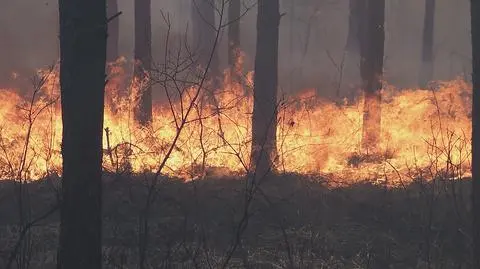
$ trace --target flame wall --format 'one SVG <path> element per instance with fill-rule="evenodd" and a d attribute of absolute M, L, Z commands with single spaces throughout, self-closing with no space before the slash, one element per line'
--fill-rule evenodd
<path fill-rule="evenodd" d="M 283 172 L 318 173 L 327 176 L 333 181 L 348 182 L 363 179 L 411 180 L 417 176 L 432 177 L 444 172 L 465 175 L 470 167 L 471 109 L 471 86 L 461 80 L 439 83 L 434 90 L 385 88 L 383 94 L 382 117 L 381 152 L 369 156 L 360 151 L 363 100 L 359 99 L 353 104 L 338 104 L 316 97 L 316 90 L 306 90 L 299 94 L 283 98 L 279 105 L 278 134 L 278 154 L 277 169 Z M 230 83 L 227 76 L 222 88 L 217 91 L 218 108 L 201 98 L 197 100 L 168 161 L 163 173 L 189 179 L 205 175 L 209 170 L 224 173 L 242 172 L 249 159 L 252 100 L 250 75 L 243 85 Z M 39 71 L 40 77 L 44 78 L 32 102 L 31 96 L 20 96 L 15 89 L 0 89 L 0 178 L 40 179 L 47 174 L 61 171 L 61 121 L 58 75 L 54 69 L 52 72 Z M 172 106 L 155 104 L 152 128 L 143 129 L 134 123 L 131 113 L 140 82 L 131 83 L 131 94 L 121 94 L 119 87 L 126 82 L 122 68 L 117 68 L 107 87 L 107 98 L 105 110 L 104 157 L 105 170 L 112 171 L 129 170 L 135 172 L 156 171 L 177 131 L 174 114 L 178 123 L 197 88 L 185 89 L 182 95 L 172 99 Z"/>

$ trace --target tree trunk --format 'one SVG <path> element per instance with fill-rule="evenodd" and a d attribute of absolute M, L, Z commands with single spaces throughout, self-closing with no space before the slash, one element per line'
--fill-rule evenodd
<path fill-rule="evenodd" d="M 280 16 L 279 11 L 279 0 L 259 0 L 258 4 L 257 27 L 257 40 L 255 62 L 254 89 L 254 103 L 252 121 L 252 143 L 251 168 L 256 170 L 257 175 L 262 176 L 269 171 L 272 167 L 276 153 L 277 101 L 278 67 L 278 53 L 279 31 Z"/>
<path fill-rule="evenodd" d="M 134 49 L 135 66 L 134 75 L 139 83 L 140 87 L 136 106 L 135 117 L 138 123 L 142 125 L 148 125 L 152 120 L 152 89 L 148 80 L 148 74 L 151 69 L 152 64 L 151 49 L 151 4 L 150 0 L 135 0 L 135 51 Z"/>
<path fill-rule="evenodd" d="M 107 59 L 108 69 L 107 67 L 108 82 L 106 90 L 106 105 L 110 108 L 112 113 L 117 113 L 118 109 L 117 103 L 115 102 L 116 98 L 119 94 L 122 87 L 121 78 L 113 76 L 119 76 L 112 71 L 114 70 L 113 65 L 119 57 L 119 17 L 112 18 L 117 15 L 118 11 L 118 0 L 107 0 L 107 18 L 112 20 L 108 24 L 107 51 Z"/>
<path fill-rule="evenodd" d="M 60 75 L 63 130 L 62 150 L 63 162 L 61 212 L 60 210 L 60 233 L 57 265 L 57 269 L 100 269 L 102 264 L 101 231 L 102 218 L 101 209 L 102 146 L 106 50 L 107 36 L 106 13 L 106 0 L 59 0 L 60 26 Z"/>
<path fill-rule="evenodd" d="M 238 81 L 237 77 L 241 71 L 239 66 L 240 48 L 240 21 L 241 11 L 240 0 L 230 0 L 229 4 L 228 13 L 229 20 L 228 31 L 228 62 L 230 69 L 230 75 L 237 81 Z"/>
<path fill-rule="evenodd" d="M 364 31 L 361 27 L 365 27 L 366 0 L 349 0 L 349 25 L 347 39 L 345 49 L 346 56 L 343 76 L 347 83 L 345 84 L 347 92 L 345 93 L 347 98 L 352 101 L 357 97 L 359 88 L 361 88 L 362 80 L 360 75 L 359 64 L 361 60 L 361 45 Z M 339 101 L 343 101 L 341 91 L 343 90 L 339 87 L 337 90 L 337 97 Z"/>
<path fill-rule="evenodd" d="M 381 126 L 381 96 L 383 69 L 384 45 L 385 34 L 384 32 L 385 10 L 385 0 L 368 0 L 366 8 L 366 18 L 364 22 L 366 26 L 364 30 L 364 36 L 361 43 L 361 60 L 360 67 L 363 84 L 364 98 L 363 132 L 362 143 L 363 148 L 367 153 L 376 150 L 380 142 Z"/>
<path fill-rule="evenodd" d="M 119 18 L 117 17 L 110 21 L 108 25 L 108 29 L 107 50 L 107 62 L 113 62 L 117 60 L 119 56 Z M 117 0 L 107 0 L 107 18 L 111 18 L 118 13 L 118 4 Z"/>
<path fill-rule="evenodd" d="M 477 0 L 471 0 L 471 26 L 472 48 L 472 72 L 473 94 L 472 119 L 472 191 L 472 201 L 473 223 L 473 268 L 480 268 L 480 162 L 480 109 L 480 2 Z"/>
<path fill-rule="evenodd" d="M 424 25 L 423 32 L 422 55 L 422 63 L 420 72 L 419 77 L 419 85 L 422 87 L 426 87 L 428 83 L 432 80 L 433 72 L 433 53 L 434 31 L 435 2 L 435 0 L 425 0 L 425 8 Z"/>
<path fill-rule="evenodd" d="M 209 69 L 210 76 L 217 77 L 219 74 L 219 63 L 218 54 L 216 50 L 212 54 L 212 50 L 215 45 L 217 26 L 215 22 L 215 0 L 192 0 L 193 42 L 194 51 L 197 57 L 198 62 L 196 63 L 202 68 L 206 68 L 211 58 L 211 61 Z"/>
<path fill-rule="evenodd" d="M 289 78 L 288 76 L 289 84 L 289 91 L 293 92 L 295 86 L 299 86 L 296 83 L 296 65 L 294 60 L 294 56 L 295 44 L 297 40 L 295 40 L 295 21 L 296 13 L 295 4 L 295 0 L 290 0 L 289 7 L 288 15 L 289 19 L 289 41 L 288 62 L 290 63 Z"/>

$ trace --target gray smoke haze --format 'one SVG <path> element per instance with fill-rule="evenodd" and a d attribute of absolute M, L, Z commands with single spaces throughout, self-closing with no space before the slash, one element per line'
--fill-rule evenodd
<path fill-rule="evenodd" d="M 339 75 L 338 68 L 341 64 L 348 30 L 348 0 L 283 0 L 281 10 L 286 14 L 281 18 L 279 65 L 281 90 L 288 92 L 304 88 L 319 88 L 319 92 L 327 96 L 338 80 Z M 58 54 L 58 12 L 57 1 L 49 0 L 3 0 L 0 12 L 0 88 L 5 82 L 13 70 L 29 77 L 35 69 L 54 63 Z M 385 79 L 391 84 L 401 87 L 414 87 L 418 80 L 424 12 L 424 1 L 416 0 L 387 0 L 386 21 Z M 435 52 L 434 80 L 450 80 L 462 75 L 469 76 L 471 52 L 470 43 L 469 0 L 437 0 L 435 24 Z M 183 35 L 190 20 L 190 0 L 152 0 L 153 55 L 157 61 L 161 58 L 166 26 L 161 15 L 161 11 L 170 14 L 173 35 Z M 119 8 L 123 13 L 120 17 L 120 52 L 130 59 L 133 53 L 133 0 L 119 0 Z M 241 46 L 246 55 L 246 70 L 252 70 L 255 53 L 256 17 L 256 8 L 252 8 L 241 20 Z M 222 67 L 226 66 L 227 56 L 225 31 L 219 51 Z M 251 5 L 254 0 L 246 0 L 245 5 Z"/>

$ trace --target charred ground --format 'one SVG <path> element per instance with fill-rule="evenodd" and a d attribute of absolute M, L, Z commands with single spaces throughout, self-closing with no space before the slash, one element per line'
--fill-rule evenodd
<path fill-rule="evenodd" d="M 265 178 L 254 194 L 251 203 L 247 203 L 246 181 L 238 178 L 211 178 L 189 182 L 171 178 L 159 178 L 150 212 L 147 263 L 157 268 L 217 268 L 234 245 L 231 267 L 252 268 L 422 268 L 429 266 L 436 268 L 472 268 L 469 262 L 471 237 L 470 233 L 471 223 L 469 180 L 455 182 L 441 179 L 428 182 L 418 180 L 404 187 L 390 188 L 365 182 L 334 189 L 326 188 L 326 178 L 292 174 L 284 174 Z M 139 242 L 138 238 L 139 220 L 145 207 L 145 199 L 153 178 L 104 175 L 104 268 L 129 268 L 137 263 Z M 55 263 L 59 220 L 58 211 L 33 226 L 31 236 L 32 268 L 53 268 Z M 11 216 L 0 218 L 1 258 L 6 262 L 20 232 L 15 226 L 18 213 L 14 183 L 10 181 L 0 181 L 0 216 Z M 33 219 L 49 211 L 57 202 L 56 188 L 59 178 L 32 182 L 26 186 L 31 206 L 30 211 Z M 248 226 L 241 226 L 247 220 Z"/>

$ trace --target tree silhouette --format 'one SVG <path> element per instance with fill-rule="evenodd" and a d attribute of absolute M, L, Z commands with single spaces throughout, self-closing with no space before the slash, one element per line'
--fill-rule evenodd
<path fill-rule="evenodd" d="M 425 5 L 424 26 L 423 30 L 422 51 L 422 63 L 420 71 L 419 84 L 422 87 L 427 87 L 428 82 L 432 80 L 433 72 L 433 63 L 434 57 L 433 53 L 434 33 L 435 2 L 435 0 L 425 0 Z"/>
<path fill-rule="evenodd" d="M 360 67 L 363 84 L 364 98 L 363 130 L 362 145 L 364 150 L 368 152 L 376 150 L 380 141 L 381 123 L 381 96 L 383 69 L 384 45 L 385 34 L 384 30 L 385 12 L 385 0 L 368 0 L 366 8 L 365 26 L 362 30 L 364 38 L 362 38 L 361 47 L 361 60 Z"/>
<path fill-rule="evenodd" d="M 231 71 L 230 72 L 231 75 L 234 76 L 239 72 L 237 72 L 238 68 L 237 66 L 240 50 L 240 19 L 241 13 L 240 4 L 240 0 L 229 0 L 228 16 L 229 20 L 228 31 L 228 63 Z"/>
<path fill-rule="evenodd" d="M 60 222 L 60 235 L 57 265 L 57 269 L 82 269 L 87 268 L 94 269 L 101 268 L 102 259 L 101 250 L 101 200 L 102 154 L 102 141 L 106 53 L 107 31 L 106 0 L 59 0 L 60 22 L 60 75 L 63 130 L 62 150 L 63 164 Z"/>
<path fill-rule="evenodd" d="M 192 14 L 193 28 L 192 26 L 193 34 L 193 42 L 198 61 L 197 64 L 202 68 L 206 68 L 212 56 L 209 71 L 211 77 L 217 77 L 219 74 L 219 62 L 217 50 L 211 55 L 211 51 L 214 45 L 216 36 L 215 9 L 215 0 L 192 0 Z"/>
<path fill-rule="evenodd" d="M 134 53 L 135 63 L 135 68 L 134 75 L 137 80 L 140 87 L 135 112 L 135 117 L 138 122 L 143 125 L 148 125 L 152 119 L 152 89 L 150 83 L 144 83 L 152 66 L 151 45 L 151 0 L 135 0 L 134 8 L 135 10 L 135 49 Z"/>
<path fill-rule="evenodd" d="M 252 143 L 251 166 L 256 169 L 257 173 L 261 175 L 268 171 L 273 164 L 276 152 L 277 100 L 278 72 L 278 53 L 279 31 L 280 16 L 279 11 L 279 0 L 260 0 L 258 3 L 257 28 L 257 38 L 255 62 L 254 91 L 254 103 L 252 119 Z"/>
<path fill-rule="evenodd" d="M 476 0 L 471 0 L 471 27 L 472 49 L 472 72 L 473 94 L 472 119 L 472 186 L 472 201 L 473 223 L 473 268 L 480 268 L 480 167 L 479 163 L 480 157 L 480 78 L 480 2 Z"/>

